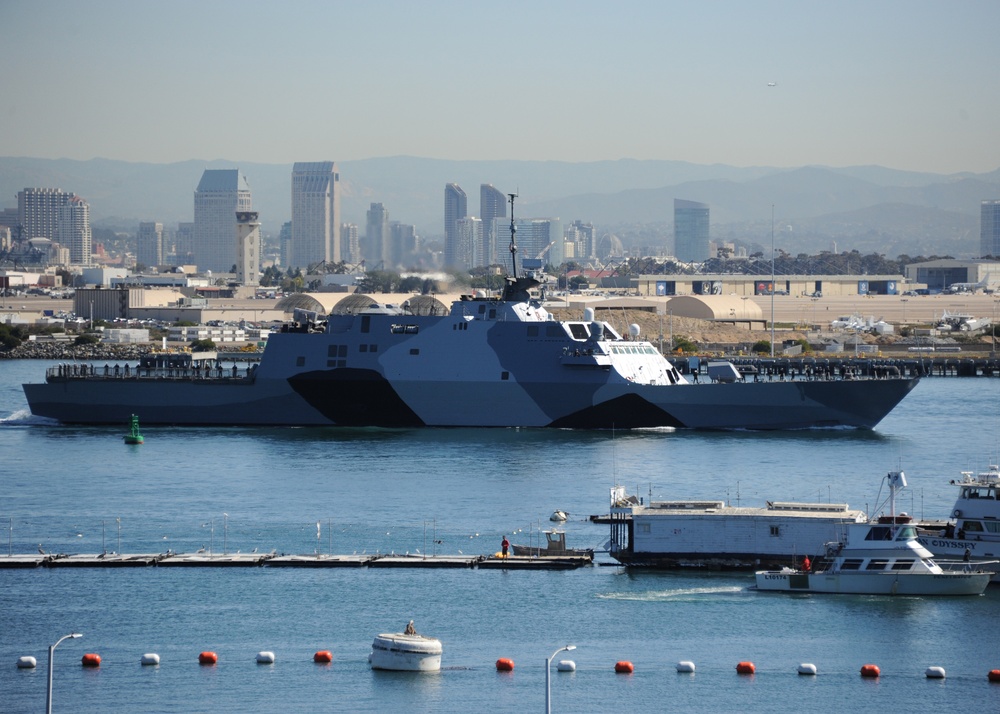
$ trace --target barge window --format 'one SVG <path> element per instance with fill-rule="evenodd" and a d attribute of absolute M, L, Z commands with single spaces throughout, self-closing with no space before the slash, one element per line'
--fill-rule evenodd
<path fill-rule="evenodd" d="M 565 333 L 564 332 L 560 325 L 556 324 L 546 325 L 546 337 L 563 337 Z"/>
<path fill-rule="evenodd" d="M 865 569 L 869 571 L 880 570 L 884 570 L 888 563 L 888 559 L 871 559 L 868 563 Z"/>
<path fill-rule="evenodd" d="M 569 325 L 573 338 L 579 340 L 585 340 L 590 336 L 585 325 L 580 323 L 570 323 Z"/>
<path fill-rule="evenodd" d="M 770 528 L 770 536 L 775 537 L 780 537 L 781 533 L 780 526 L 772 525 Z"/>
<path fill-rule="evenodd" d="M 915 561 L 913 560 L 896 560 L 893 564 L 891 568 L 894 571 L 905 571 L 911 569 Z"/>
<path fill-rule="evenodd" d="M 527 329 L 527 337 L 539 337 L 539 329 L 538 325 L 529 325 Z"/>
<path fill-rule="evenodd" d="M 410 355 L 419 355 L 419 349 L 417 348 L 411 348 L 409 352 Z"/>
<path fill-rule="evenodd" d="M 504 370 L 501 374 L 501 381 L 505 381 L 509 380 L 509 372 Z"/>
<path fill-rule="evenodd" d="M 841 566 L 841 570 L 859 570 L 861 565 L 862 561 L 861 559 L 845 559 Z"/>
<path fill-rule="evenodd" d="M 303 356 L 298 356 L 296 359 L 296 366 L 299 367 L 304 367 L 305 365 L 305 357 Z"/>
<path fill-rule="evenodd" d="M 371 316 L 369 315 L 363 315 L 361 322 L 361 332 L 366 333 L 370 332 Z"/>
<path fill-rule="evenodd" d="M 639 523 L 639 529 L 641 533 L 645 533 L 647 534 L 651 532 L 651 523 Z"/>

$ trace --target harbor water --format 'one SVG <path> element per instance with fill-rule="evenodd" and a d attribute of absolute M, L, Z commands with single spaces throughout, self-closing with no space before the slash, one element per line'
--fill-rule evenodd
<path fill-rule="evenodd" d="M 998 710 L 1000 685 L 987 682 L 987 672 L 1000 668 L 1000 586 L 991 585 L 983 597 L 956 598 L 793 595 L 754 592 L 752 573 L 643 573 L 606 564 L 572 571 L 334 568 L 0 568 L 0 711 L 40 712 L 45 702 L 47 647 L 64 635 L 80 631 L 84 638 L 65 640 L 55 652 L 54 711 L 221 712 L 268 711 L 448 712 L 544 710 L 545 660 L 563 644 L 577 647 L 554 657 L 551 685 L 553 711 L 848 711 L 873 708 L 917 711 Z M 505 534 L 514 544 L 537 541 L 554 509 L 568 511 L 567 545 L 602 548 L 609 527 L 589 522 L 588 515 L 607 513 L 609 489 L 618 482 L 645 499 L 719 499 L 742 505 L 762 505 L 766 500 L 835 502 L 875 511 L 888 470 L 904 469 L 910 486 L 896 506 L 920 518 L 946 518 L 956 495 L 950 479 L 996 462 L 1000 429 L 1000 379 L 935 377 L 925 379 L 874 431 L 830 430 L 779 433 L 603 432 L 490 429 L 143 428 L 144 445 L 124 445 L 121 427 L 71 427 L 30 416 L 19 385 L 44 378 L 45 361 L 0 361 L 0 525 L 5 531 L 0 553 L 184 553 L 493 554 Z M 442 639 L 442 672 L 434 674 L 372 672 L 366 660 L 374 634 L 401 630 L 412 618 L 419 632 Z M 329 648 L 335 657 L 330 665 L 314 665 L 312 653 Z M 515 661 L 514 672 L 498 673 L 493 663 L 501 656 Z M 100 668 L 80 667 L 84 652 L 102 656 Z M 799 676 L 795 668 L 805 662 L 817 664 L 818 676 Z M 198 653 L 217 652 L 217 666 L 199 666 Z M 881 667 L 877 680 L 858 676 L 865 663 Z M 24 654 L 38 658 L 36 670 L 14 667 Z M 754 661 L 756 675 L 736 675 L 739 661 Z M 631 676 L 613 672 L 619 659 L 636 665 Z M 273 650 L 274 665 L 256 665 L 255 654 Z M 555 672 L 559 659 L 575 660 L 576 672 Z M 929 666 L 944 667 L 947 679 L 924 678 Z M 694 675 L 674 671 L 682 659 L 696 663 Z M 141 655 L 159 653 L 159 666 L 140 666 Z"/>

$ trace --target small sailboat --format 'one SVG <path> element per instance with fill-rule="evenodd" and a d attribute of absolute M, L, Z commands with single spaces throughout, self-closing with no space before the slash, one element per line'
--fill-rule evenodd
<path fill-rule="evenodd" d="M 138 416 L 133 414 L 130 418 L 128 433 L 123 438 L 125 444 L 144 444 L 144 438 L 139 429 L 139 423 Z"/>

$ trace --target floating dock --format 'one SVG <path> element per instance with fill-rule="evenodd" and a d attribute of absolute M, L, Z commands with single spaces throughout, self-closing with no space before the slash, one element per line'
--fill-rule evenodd
<path fill-rule="evenodd" d="M 103 568 L 126 567 L 259 567 L 308 568 L 366 567 L 373 568 L 449 568 L 519 570 L 564 570 L 593 565 L 593 556 L 514 556 L 450 554 L 421 555 L 417 554 L 384 554 L 340 555 L 334 554 L 290 555 L 271 553 L 226 553 L 222 554 L 194 553 L 128 554 L 104 553 L 100 554 L 70 554 L 32 555 L 18 554 L 0 557 L 0 569 L 62 568 L 83 567 Z"/>

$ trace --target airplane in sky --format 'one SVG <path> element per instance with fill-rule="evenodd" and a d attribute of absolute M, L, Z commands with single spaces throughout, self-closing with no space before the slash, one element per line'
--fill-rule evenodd
<path fill-rule="evenodd" d="M 769 81 L 767 86 L 772 87 L 778 86 L 777 85 L 777 83 L 773 81 L 770 82 Z"/>
<path fill-rule="evenodd" d="M 991 292 L 989 287 L 990 275 L 988 271 L 983 280 L 976 283 L 964 282 L 952 283 L 947 288 L 947 292 L 952 293 L 970 293 L 974 294 L 979 290 L 983 290 L 986 292 Z"/>

